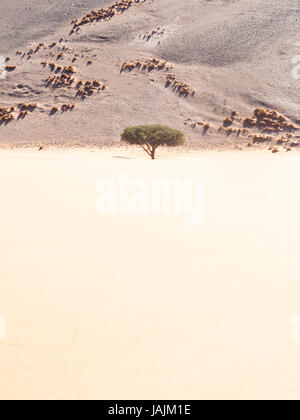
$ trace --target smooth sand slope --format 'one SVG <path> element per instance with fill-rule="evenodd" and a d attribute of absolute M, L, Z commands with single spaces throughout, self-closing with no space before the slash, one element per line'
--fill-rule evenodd
<path fill-rule="evenodd" d="M 295 0 L 238 0 L 234 1 L 208 0 L 149 0 L 133 6 L 109 20 L 104 20 L 81 26 L 79 32 L 72 33 L 71 19 L 80 19 L 90 11 L 111 5 L 114 1 L 89 0 L 83 3 L 72 0 L 55 1 L 43 3 L 36 0 L 1 1 L 1 43 L 0 54 L 12 58 L 7 64 L 17 68 L 8 73 L 6 80 L 0 80 L 1 106 L 16 106 L 20 103 L 38 102 L 38 108 L 24 117 L 14 112 L 15 121 L 0 126 L 0 143 L 6 145 L 49 143 L 77 145 L 90 143 L 109 144 L 118 143 L 120 131 L 127 125 L 149 123 L 165 123 L 184 130 L 191 146 L 211 147 L 216 144 L 231 145 L 252 141 L 253 130 L 243 133 L 218 131 L 225 118 L 235 109 L 239 116 L 232 127 L 239 130 L 245 117 L 251 116 L 254 108 L 263 106 L 283 113 L 295 123 L 299 121 L 299 81 L 292 78 L 292 70 L 296 76 L 300 73 L 292 62 L 293 57 L 299 55 L 299 2 Z M 166 70 L 143 71 L 139 68 L 119 73 L 124 62 L 135 63 L 153 58 L 166 60 L 179 83 L 185 83 L 196 95 L 180 96 L 170 87 L 166 87 Z M 53 87 L 53 83 L 47 86 L 45 79 L 62 74 L 57 68 L 71 65 L 76 68 L 72 87 Z M 77 92 L 75 86 L 78 81 L 92 81 L 96 79 L 105 85 L 107 89 L 93 92 L 84 99 Z M 62 104 L 76 104 L 74 111 L 60 112 Z M 40 62 L 55 63 L 56 69 L 51 71 L 49 65 L 42 66 Z M 203 133 L 203 126 L 207 123 L 211 124 L 208 132 Z M 51 114 L 52 106 L 59 106 L 59 112 Z M 45 43 L 36 51 L 39 42 Z M 280 133 L 273 134 L 274 142 Z M 32 48 L 37 52 L 27 55 Z M 18 50 L 23 53 L 16 56 Z M 53 42 L 59 43 L 51 47 Z"/>
<path fill-rule="evenodd" d="M 120 151 L 103 153 L 70 152 L 22 152 L 0 151 L 1 234 L 0 249 L 1 258 L 0 273 L 1 279 L 0 314 L 7 319 L 7 340 L 0 342 L 0 398 L 125 398 L 300 398 L 300 341 L 292 338 L 293 330 L 292 319 L 300 313 L 299 292 L 299 210 L 300 163 L 297 155 L 242 153 L 212 153 L 199 156 L 190 155 L 169 159 L 163 153 L 161 160 L 153 162 L 131 151 Z M 202 179 L 205 187 L 205 213 L 203 225 L 187 227 L 183 217 L 145 216 L 101 216 L 96 212 L 97 182 L 102 179 L 119 177 L 121 172 L 147 182 L 155 176 L 160 177 Z"/>

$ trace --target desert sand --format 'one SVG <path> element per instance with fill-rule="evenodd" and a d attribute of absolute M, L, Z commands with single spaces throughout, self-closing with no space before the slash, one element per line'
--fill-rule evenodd
<path fill-rule="evenodd" d="M 300 314 L 299 289 L 299 201 L 300 169 L 298 154 L 270 154 L 266 152 L 235 152 L 171 155 L 160 151 L 160 160 L 153 162 L 131 149 L 103 151 L 37 151 L 29 149 L 25 151 L 0 151 L 1 239 L 1 273 L 0 315 L 7 320 L 7 339 L 0 342 L 0 399 L 190 399 L 215 398 L 300 399 L 300 341 L 295 335 L 300 329 L 291 321 Z M 198 179 L 204 182 L 204 217 L 201 225 L 187 226 L 182 216 L 102 216 L 96 211 L 97 183 L 104 178 L 115 177 L 125 171 L 129 177 L 149 180 L 155 176 Z"/>
<path fill-rule="evenodd" d="M 15 107 L 12 120 L 7 120 L 0 125 L 0 146 L 11 147 L 21 145 L 37 146 L 41 144 L 72 145 L 115 145 L 119 143 L 120 133 L 125 126 L 152 123 L 161 123 L 183 130 L 187 137 L 189 148 L 233 147 L 237 144 L 251 143 L 263 127 L 252 126 L 244 131 L 243 120 L 252 116 L 255 108 L 261 107 L 279 112 L 298 128 L 299 118 L 299 52 L 300 45 L 298 16 L 300 3 L 296 0 L 238 0 L 234 1 L 212 0 L 157 0 L 135 1 L 132 6 L 103 19 L 93 20 L 91 12 L 109 8 L 116 0 L 88 0 L 84 2 L 69 0 L 42 2 L 35 0 L 2 0 L 0 36 L 1 40 L 0 55 L 11 58 L 6 64 L 9 68 L 6 79 L 0 81 L 0 107 Z M 263 149 L 277 142 L 285 132 L 278 128 L 266 131 L 269 138 L 259 139 Z M 153 58 L 167 63 L 165 67 L 152 66 L 145 68 L 136 66 L 138 62 L 144 63 Z M 62 84 L 61 75 L 72 64 L 75 72 Z M 232 111 L 238 112 L 231 126 L 224 126 L 223 121 L 231 116 Z M 101 82 L 101 88 L 88 86 L 83 94 L 85 82 Z M 38 105 L 24 114 L 21 103 Z M 124 63 L 136 65 L 129 71 L 120 72 Z M 62 112 L 62 105 L 76 105 L 73 109 Z M 175 74 L 175 80 L 168 84 L 167 73 Z M 204 124 L 209 124 L 209 131 L 203 130 Z M 81 80 L 84 85 L 76 86 Z"/>

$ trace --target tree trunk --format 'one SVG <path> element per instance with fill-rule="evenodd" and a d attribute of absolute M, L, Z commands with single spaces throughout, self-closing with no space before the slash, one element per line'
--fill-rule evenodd
<path fill-rule="evenodd" d="M 155 151 L 157 150 L 153 149 L 151 151 L 151 159 L 154 160 L 155 160 Z"/>

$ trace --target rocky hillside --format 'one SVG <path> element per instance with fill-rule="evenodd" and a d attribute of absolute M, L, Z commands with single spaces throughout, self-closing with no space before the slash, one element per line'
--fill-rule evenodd
<path fill-rule="evenodd" d="M 300 75 L 300 51 L 299 2 L 294 0 L 155 0 L 90 0 L 84 1 L 64 0 L 41 3 L 37 0 L 3 0 L 0 34 L 3 41 L 0 52 L 5 58 L 5 78 L 0 78 L 0 145 L 87 144 L 109 145 L 118 143 L 120 131 L 129 124 L 162 123 L 184 130 L 191 147 L 212 147 L 218 145 L 252 144 L 283 145 L 289 148 L 298 146 Z"/>

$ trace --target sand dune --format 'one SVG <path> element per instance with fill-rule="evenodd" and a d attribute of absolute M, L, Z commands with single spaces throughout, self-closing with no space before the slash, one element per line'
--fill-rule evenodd
<path fill-rule="evenodd" d="M 298 2 L 294 0 L 272 1 L 268 0 L 210 1 L 148 0 L 132 7 L 106 21 L 102 20 L 80 26 L 79 31 L 70 35 L 73 19 L 81 19 L 89 12 L 103 7 L 107 9 L 114 1 L 87 1 L 83 3 L 66 0 L 42 4 L 36 1 L 3 1 L 0 34 L 2 41 L 0 54 L 11 57 L 7 65 L 16 66 L 16 70 L 8 72 L 6 80 L 0 80 L 1 106 L 15 106 L 21 102 L 38 102 L 38 109 L 23 119 L 0 125 L 0 141 L 2 145 L 85 144 L 111 145 L 119 142 L 119 135 L 124 126 L 142 123 L 165 123 L 184 130 L 191 147 L 231 146 L 252 142 L 253 131 L 236 134 L 242 126 L 243 119 L 251 115 L 256 107 L 263 107 L 283 113 L 297 125 L 299 116 L 299 81 L 292 77 L 293 64 L 292 59 L 299 54 Z M 168 62 L 179 83 L 187 84 L 196 94 L 192 96 L 178 95 L 178 89 L 166 88 L 166 70 L 142 71 L 136 68 L 129 72 L 120 72 L 123 63 L 154 58 Z M 58 88 L 46 87 L 45 80 L 71 65 L 76 67 L 73 85 Z M 104 91 L 91 93 L 83 101 L 74 86 L 79 80 L 86 81 L 99 80 L 108 87 Z M 219 131 L 225 118 L 231 115 L 232 110 L 239 112 L 239 120 L 235 121 L 233 132 Z M 74 112 L 50 114 L 53 105 L 60 107 L 65 104 L 77 104 Z M 55 63 L 56 67 L 52 72 L 48 65 L 42 66 L 40 62 Z M 274 145 L 282 134 L 272 132 Z M 207 122 L 211 128 L 204 134 L 202 128 Z M 37 52 L 27 55 L 32 48 Z M 23 54 L 15 55 L 19 49 Z M 35 50 L 40 41 L 42 46 Z"/>
<path fill-rule="evenodd" d="M 300 168 L 298 155 L 270 155 L 266 153 L 211 153 L 168 158 L 163 152 L 159 161 L 145 160 L 143 154 L 137 155 L 121 150 L 106 152 L 28 152 L 1 151 L 0 155 L 1 199 L 1 268 L 0 315 L 7 319 L 7 339 L 0 342 L 0 398 L 77 399 L 163 399 L 242 398 L 298 399 L 300 394 L 299 341 L 293 334 L 293 330 L 299 333 L 299 325 L 291 323 L 300 313 L 298 240 L 300 233 L 298 220 L 300 208 L 299 196 Z M 101 216 L 96 212 L 97 182 L 103 178 L 117 179 L 122 171 L 131 178 L 143 179 L 147 182 L 153 179 L 153 164 L 156 177 L 187 178 L 203 180 L 205 209 L 203 224 L 188 227 L 183 216 Z"/>

